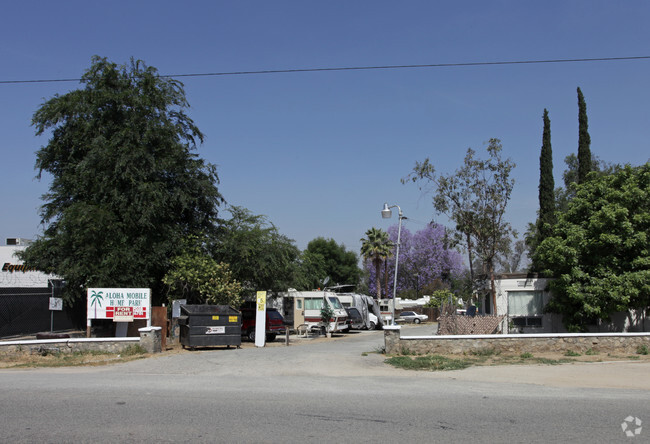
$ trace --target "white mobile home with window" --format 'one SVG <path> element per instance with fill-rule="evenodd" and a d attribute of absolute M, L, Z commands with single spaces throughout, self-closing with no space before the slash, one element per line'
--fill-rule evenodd
<path fill-rule="evenodd" d="M 347 331 L 349 327 L 347 324 L 347 313 L 340 301 L 335 293 L 327 291 L 298 291 L 291 289 L 285 296 L 287 300 L 292 301 L 293 314 L 292 321 L 292 327 L 295 329 L 304 324 L 311 330 L 320 329 L 325 326 L 321 320 L 321 310 L 324 304 L 328 304 L 333 311 L 333 315 L 330 319 L 329 326 L 329 332 L 336 332 Z"/>
<path fill-rule="evenodd" d="M 502 329 L 504 333 L 510 332 L 515 333 L 551 333 L 562 329 L 560 316 L 544 313 L 544 308 L 549 301 L 551 296 L 548 290 L 549 278 L 540 278 L 535 274 L 516 273 L 500 275 L 495 279 L 497 307 L 497 313 L 506 315 Z"/>
<path fill-rule="evenodd" d="M 541 278 L 534 274 L 519 273 L 498 275 L 495 281 L 497 295 L 497 313 L 507 315 L 504 319 L 501 330 L 505 333 L 561 333 L 566 332 L 561 315 L 556 313 L 545 313 L 544 309 L 553 295 L 549 291 L 550 278 Z M 589 332 L 633 332 L 648 331 L 649 327 L 646 322 L 645 310 L 630 310 L 621 312 L 612 313 L 609 321 L 604 321 L 595 325 L 588 326 Z"/>

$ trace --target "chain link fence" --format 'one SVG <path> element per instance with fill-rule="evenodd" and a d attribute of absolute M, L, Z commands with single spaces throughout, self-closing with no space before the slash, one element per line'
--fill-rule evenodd
<path fill-rule="evenodd" d="M 56 331 L 75 328 L 70 311 L 64 306 L 63 311 L 49 311 L 49 298 L 53 296 L 52 288 L 0 288 L 0 338 L 32 334 L 50 331 L 52 327 Z M 54 297 L 60 297 L 57 288 L 55 288 Z"/>

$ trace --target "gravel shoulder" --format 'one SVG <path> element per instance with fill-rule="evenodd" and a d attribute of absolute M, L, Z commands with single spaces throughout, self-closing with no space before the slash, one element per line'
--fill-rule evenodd
<path fill-rule="evenodd" d="M 650 356 L 644 355 L 626 356 L 584 355 L 573 357 L 550 353 L 533 356 L 551 361 L 572 360 L 554 365 L 537 363 L 531 364 L 518 357 L 492 357 L 463 370 L 443 371 L 439 372 L 403 370 L 384 363 L 386 356 L 381 353 L 383 346 L 383 333 L 379 331 L 365 331 L 335 336 L 331 338 L 319 337 L 302 338 L 295 336 L 290 336 L 290 347 L 285 346 L 282 336 L 262 348 L 257 348 L 253 343 L 244 341 L 240 349 L 212 348 L 185 351 L 180 345 L 169 345 L 163 353 L 136 357 L 130 363 L 112 356 L 89 356 L 84 366 L 127 366 L 130 372 L 138 373 L 151 371 L 152 366 L 173 374 L 200 374 L 254 376 L 259 375 L 260 368 L 279 376 L 336 377 L 379 377 L 433 379 L 514 384 L 530 384 L 554 387 L 595 388 L 608 388 L 650 391 Z M 27 362 L 36 358 L 26 353 L 21 357 L 0 356 L 0 370 L 15 366 L 16 362 Z M 413 335 L 426 334 L 428 326 L 406 326 L 405 333 Z M 55 358 L 36 356 L 39 360 Z M 461 358 L 464 356 L 448 356 L 452 358 Z"/>

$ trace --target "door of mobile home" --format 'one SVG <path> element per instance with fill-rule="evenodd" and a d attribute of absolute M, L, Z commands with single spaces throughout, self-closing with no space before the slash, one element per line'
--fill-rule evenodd
<path fill-rule="evenodd" d="M 305 323 L 305 318 L 304 297 L 294 297 L 294 323 L 293 327 L 296 328 L 301 325 Z"/>

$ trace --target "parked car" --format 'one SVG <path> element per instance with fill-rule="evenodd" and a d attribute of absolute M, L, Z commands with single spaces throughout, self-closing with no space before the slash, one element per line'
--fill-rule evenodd
<path fill-rule="evenodd" d="M 277 335 L 285 333 L 285 324 L 284 319 L 280 313 L 275 309 L 266 308 L 266 341 L 270 342 L 274 341 Z M 242 318 L 242 323 L 241 332 L 242 336 L 247 338 L 251 341 L 255 342 L 256 318 L 256 310 L 252 308 L 241 308 Z"/>
<path fill-rule="evenodd" d="M 418 324 L 420 323 L 428 320 L 428 316 L 423 314 L 419 314 L 415 312 L 411 311 L 403 311 L 399 316 L 399 320 L 401 320 L 407 322 L 412 322 Z"/>
<path fill-rule="evenodd" d="M 346 310 L 348 314 L 348 321 L 349 329 L 359 330 L 363 328 L 364 324 L 362 316 L 358 309 L 354 307 L 347 307 Z"/>

